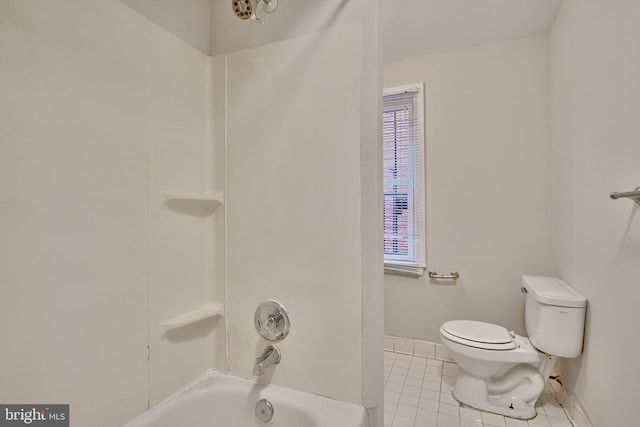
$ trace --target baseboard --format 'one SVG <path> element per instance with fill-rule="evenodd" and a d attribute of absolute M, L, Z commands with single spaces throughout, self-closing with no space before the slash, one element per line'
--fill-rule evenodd
<path fill-rule="evenodd" d="M 575 397 L 569 394 L 564 387 L 561 387 L 557 395 L 558 402 L 563 406 L 570 420 L 575 427 L 592 427 L 591 423 L 586 415 L 585 411 L 575 398 Z"/>
<path fill-rule="evenodd" d="M 450 356 L 448 351 L 442 344 L 425 341 L 403 338 L 385 335 L 384 340 L 384 349 L 388 351 L 393 351 L 397 353 L 408 354 L 421 357 L 426 357 L 446 361 L 453 361 Z"/>
<path fill-rule="evenodd" d="M 437 359 L 445 361 L 453 361 L 450 356 L 447 350 L 442 344 L 385 335 L 384 340 L 384 350 L 393 352 Z M 576 400 L 573 396 L 566 392 L 565 388 L 552 383 L 552 391 L 555 395 L 557 400 L 564 408 L 572 424 L 576 427 L 593 427 L 580 404 Z"/>

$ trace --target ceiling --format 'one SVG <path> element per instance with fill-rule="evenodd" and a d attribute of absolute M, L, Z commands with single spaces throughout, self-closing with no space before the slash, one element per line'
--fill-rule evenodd
<path fill-rule="evenodd" d="M 552 25 L 562 0 L 382 0 L 383 6 L 383 53 L 385 63 L 401 59 L 504 40 L 526 37 L 548 32 Z"/>
<path fill-rule="evenodd" d="M 552 25 L 562 0 L 382 0 L 382 11 L 383 57 L 385 62 L 504 40 L 526 37 L 548 32 Z M 335 17 L 353 19 L 363 13 L 360 5 L 366 4 L 372 0 L 279 0 L 278 10 L 271 14 L 265 15 L 265 25 L 239 20 L 233 14 L 229 0 L 120 0 L 206 54 L 216 54 L 233 51 L 299 35 L 320 28 L 328 22 L 335 22 Z"/>

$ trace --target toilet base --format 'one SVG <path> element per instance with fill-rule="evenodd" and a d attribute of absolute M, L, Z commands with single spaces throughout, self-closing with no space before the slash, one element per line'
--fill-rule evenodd
<path fill-rule="evenodd" d="M 520 399 L 514 398 L 512 393 L 507 393 L 502 395 L 490 394 L 487 389 L 487 384 L 485 380 L 476 378 L 469 376 L 461 375 L 457 380 L 452 394 L 457 401 L 467 406 L 484 411 L 513 418 L 526 420 L 534 418 L 537 414 L 536 410 L 534 406 L 535 402 L 529 403 Z"/>

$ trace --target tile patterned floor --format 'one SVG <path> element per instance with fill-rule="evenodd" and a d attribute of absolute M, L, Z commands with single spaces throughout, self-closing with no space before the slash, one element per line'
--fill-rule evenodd
<path fill-rule="evenodd" d="M 513 419 L 469 408 L 459 404 L 452 396 L 451 392 L 458 373 L 458 366 L 454 363 L 433 359 L 385 351 L 384 359 L 385 367 L 385 387 L 384 396 L 385 414 L 384 423 L 385 427 L 573 427 L 562 407 L 556 401 L 550 387 L 547 387 L 536 406 L 538 414 L 534 419 L 526 421 Z"/>

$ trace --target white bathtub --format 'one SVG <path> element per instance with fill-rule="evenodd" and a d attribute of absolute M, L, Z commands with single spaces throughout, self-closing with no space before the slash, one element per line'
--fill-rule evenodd
<path fill-rule="evenodd" d="M 259 427 L 263 426 L 276 427 L 366 427 L 366 413 L 362 407 L 355 405 L 271 385 L 260 385 L 255 382 L 219 373 L 211 370 L 201 378 L 124 426 L 125 427 Z M 255 404 L 262 399 L 266 399 L 272 404 L 274 412 L 273 419 L 267 423 L 259 422 L 255 415 Z"/>

